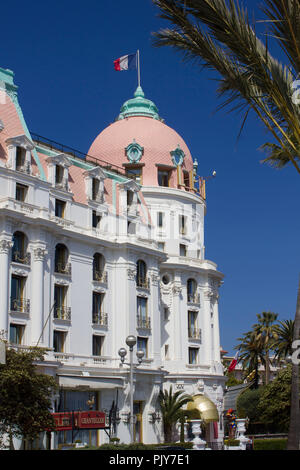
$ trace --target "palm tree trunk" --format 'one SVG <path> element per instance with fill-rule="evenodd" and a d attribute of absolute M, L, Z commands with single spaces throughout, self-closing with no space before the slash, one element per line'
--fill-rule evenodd
<path fill-rule="evenodd" d="M 300 417 L 299 394 L 299 365 L 292 363 L 291 395 L 291 400 L 290 421 L 287 446 L 287 450 L 299 450 L 300 430 Z M 294 326 L 293 341 L 299 339 L 300 327 L 300 283 L 299 281 L 298 291 L 296 312 L 295 317 Z"/>
<path fill-rule="evenodd" d="M 266 354 L 265 372 L 265 384 L 268 385 L 270 381 L 270 368 L 269 355 L 269 351 L 267 351 Z"/>

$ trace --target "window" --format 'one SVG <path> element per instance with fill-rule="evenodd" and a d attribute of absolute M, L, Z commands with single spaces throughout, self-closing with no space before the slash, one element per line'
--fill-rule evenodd
<path fill-rule="evenodd" d="M 129 235 L 134 235 L 136 232 L 136 224 L 134 222 L 128 221 L 127 226 L 127 231 Z"/>
<path fill-rule="evenodd" d="M 162 212 L 158 212 L 157 215 L 157 224 L 159 228 L 163 228 L 164 224 L 164 213 Z"/>
<path fill-rule="evenodd" d="M 16 183 L 16 188 L 15 199 L 18 201 L 25 202 L 27 194 L 28 188 L 28 187 L 19 183 Z"/>
<path fill-rule="evenodd" d="M 142 350 L 144 353 L 144 358 L 147 358 L 148 356 L 148 338 L 142 337 L 137 337 L 137 350 Z"/>
<path fill-rule="evenodd" d="M 65 217 L 65 213 L 66 203 L 67 202 L 56 199 L 55 202 L 55 216 L 60 218 L 64 218 Z"/>
<path fill-rule="evenodd" d="M 199 349 L 197 348 L 189 348 L 188 352 L 189 354 L 189 364 L 198 364 L 198 358 L 199 360 L 198 354 L 199 356 Z"/>
<path fill-rule="evenodd" d="M 186 216 L 180 215 L 179 216 L 179 232 L 181 235 L 185 235 L 187 231 L 186 228 Z"/>
<path fill-rule="evenodd" d="M 150 328 L 150 319 L 148 318 L 147 303 L 147 298 L 138 296 L 137 299 L 137 326 L 140 328 Z"/>
<path fill-rule="evenodd" d="M 165 251 L 165 243 L 163 242 L 158 242 L 158 249 L 161 251 Z"/>
<path fill-rule="evenodd" d="M 169 360 L 169 346 L 170 345 L 166 344 L 164 350 L 165 348 L 165 360 Z"/>
<path fill-rule="evenodd" d="M 23 338 L 25 329 L 25 326 L 16 324 L 10 324 L 10 336 L 9 334 L 10 339 L 10 343 L 15 344 L 21 345 L 22 343 Z"/>
<path fill-rule="evenodd" d="M 57 244 L 55 248 L 55 265 L 54 269 L 56 273 L 66 274 L 70 275 L 71 273 L 71 265 L 72 264 L 68 263 L 69 254 L 68 250 L 66 246 L 62 244 Z"/>
<path fill-rule="evenodd" d="M 101 218 L 102 218 L 100 214 L 99 216 L 95 210 L 93 210 L 92 215 L 92 227 L 96 229 L 100 229 Z"/>
<path fill-rule="evenodd" d="M 61 353 L 65 351 L 65 347 L 66 337 L 67 333 L 66 332 L 54 330 L 53 335 L 53 344 L 54 352 L 57 352 Z"/>
<path fill-rule="evenodd" d="M 104 340 L 104 336 L 98 335 L 93 335 L 92 351 L 92 355 L 95 356 L 102 356 L 103 354 L 103 348 Z"/>
<path fill-rule="evenodd" d="M 189 173 L 187 171 L 183 171 L 184 183 L 184 184 L 188 189 L 190 186 L 190 182 Z"/>
<path fill-rule="evenodd" d="M 126 173 L 128 177 L 134 179 L 137 183 L 142 184 L 142 168 L 140 167 L 129 167 L 126 169 Z"/>
<path fill-rule="evenodd" d="M 169 185 L 170 171 L 158 170 L 158 182 L 159 186 L 161 186 L 168 187 Z"/>
<path fill-rule="evenodd" d="M 26 149 L 22 147 L 17 146 L 16 151 L 16 170 L 19 171 L 25 171 L 26 153 Z"/>
<path fill-rule="evenodd" d="M 136 266 L 137 269 L 136 280 L 137 287 L 141 287 L 148 288 L 147 270 L 147 266 L 145 262 L 142 260 L 138 260 Z"/>
<path fill-rule="evenodd" d="M 197 282 L 193 279 L 188 279 L 187 284 L 187 301 L 193 303 L 197 303 L 199 299 L 198 300 L 197 291 Z"/>
<path fill-rule="evenodd" d="M 29 313 L 29 300 L 28 300 L 24 298 L 26 278 L 21 276 L 13 275 L 12 274 L 11 283 L 11 311 L 26 313 Z"/>
<path fill-rule="evenodd" d="M 106 281 L 105 264 L 105 259 L 103 255 L 99 253 L 95 253 L 93 259 L 93 280 L 95 281 L 104 282 Z"/>
<path fill-rule="evenodd" d="M 71 310 L 70 308 L 66 306 L 66 302 L 68 289 L 68 286 L 56 285 L 54 287 L 54 318 L 59 319 L 66 320 L 70 320 L 71 316 Z"/>
<path fill-rule="evenodd" d="M 102 179 L 101 180 L 97 178 L 92 178 L 92 200 L 100 203 L 104 202 L 104 183 Z"/>
<path fill-rule="evenodd" d="M 201 339 L 200 335 L 200 331 L 198 327 L 198 312 L 196 311 L 189 311 L 188 314 L 188 337 L 191 339 Z"/>
<path fill-rule="evenodd" d="M 186 245 L 182 244 L 180 244 L 179 247 L 179 252 L 180 256 L 185 257 L 187 254 Z"/>
<path fill-rule="evenodd" d="M 12 260 L 14 262 L 16 262 L 24 264 L 30 264 L 30 253 L 27 252 L 27 248 L 28 242 L 26 235 L 23 233 L 18 231 L 13 234 Z"/>
<path fill-rule="evenodd" d="M 57 185 L 61 185 L 63 184 L 64 174 L 64 168 L 60 165 L 56 165 L 55 168 L 55 184 Z"/>
<path fill-rule="evenodd" d="M 93 324 L 95 324 L 105 326 L 107 325 L 107 316 L 103 311 L 104 298 L 105 294 L 103 293 L 93 292 L 93 304 L 92 309 L 93 307 L 92 316 L 92 320 Z"/>

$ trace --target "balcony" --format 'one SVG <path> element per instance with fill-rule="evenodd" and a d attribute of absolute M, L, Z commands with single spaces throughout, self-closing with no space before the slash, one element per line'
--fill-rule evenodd
<path fill-rule="evenodd" d="M 188 338 L 193 340 L 197 340 L 201 342 L 201 329 L 193 327 L 189 327 L 188 330 Z"/>
<path fill-rule="evenodd" d="M 57 262 L 55 265 L 55 273 L 64 274 L 70 276 L 71 276 L 71 263 L 69 263 Z"/>
<path fill-rule="evenodd" d="M 12 253 L 12 262 L 15 262 L 20 263 L 26 265 L 30 265 L 31 261 L 31 254 L 28 252 L 23 252 L 15 250 Z"/>
<path fill-rule="evenodd" d="M 149 289 L 150 289 L 150 283 L 149 278 L 145 277 L 137 277 L 136 280 L 136 285 L 138 288 Z"/>
<path fill-rule="evenodd" d="M 92 321 L 94 325 L 103 326 L 107 327 L 108 323 L 108 316 L 106 313 L 98 312 L 97 313 L 93 313 L 92 317 Z"/>
<path fill-rule="evenodd" d="M 71 319 L 71 308 L 69 307 L 62 306 L 58 306 L 54 308 L 54 319 L 65 320 L 70 321 Z"/>
<path fill-rule="evenodd" d="M 200 295 L 199 293 L 195 293 L 189 294 L 188 292 L 187 297 L 187 302 L 191 304 L 198 304 L 199 306 L 200 302 Z"/>
<path fill-rule="evenodd" d="M 93 280 L 99 282 L 103 283 L 107 283 L 107 271 L 102 271 L 94 269 L 93 272 Z"/>
<path fill-rule="evenodd" d="M 24 313 L 29 314 L 30 312 L 30 300 L 28 299 L 20 298 L 14 299 L 16 298 L 11 298 L 10 305 L 10 310 L 13 312 Z"/>
<path fill-rule="evenodd" d="M 142 317 L 139 315 L 137 315 L 137 328 L 146 329 L 150 330 L 151 328 L 151 319 L 148 317 Z"/>

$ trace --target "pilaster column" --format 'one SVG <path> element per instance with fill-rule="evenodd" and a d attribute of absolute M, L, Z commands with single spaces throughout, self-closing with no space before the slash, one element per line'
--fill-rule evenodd
<path fill-rule="evenodd" d="M 33 251 L 32 279 L 31 311 L 31 341 L 33 345 L 37 344 L 38 340 L 40 339 L 40 343 L 43 343 L 43 335 L 41 338 L 40 337 L 41 336 L 43 329 L 45 319 L 44 310 L 44 260 L 47 253 L 46 249 L 43 247 L 35 247 Z"/>
<path fill-rule="evenodd" d="M 5 331 L 8 337 L 8 312 L 9 290 L 9 257 L 10 249 L 13 244 L 11 240 L 1 239 L 0 242 L 0 300 L 0 331 L 3 330 Z"/>
<path fill-rule="evenodd" d="M 211 365 L 213 359 L 212 356 L 212 344 L 211 321 L 211 291 L 207 289 L 204 293 L 204 305 L 203 328 L 203 345 L 202 350 L 203 358 L 203 362 L 207 364 Z"/>

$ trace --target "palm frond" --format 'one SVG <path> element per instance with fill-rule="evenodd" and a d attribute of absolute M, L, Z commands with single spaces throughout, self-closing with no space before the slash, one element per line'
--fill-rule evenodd
<path fill-rule="evenodd" d="M 227 3 L 223 0 L 153 0 L 161 12 L 159 16 L 169 21 L 173 27 L 163 29 L 154 34 L 154 46 L 169 46 L 181 53 L 184 61 L 190 60 L 202 67 L 216 71 L 220 75 L 219 84 L 217 91 L 219 96 L 225 99 L 218 109 L 231 106 L 231 110 L 247 112 L 253 110 L 272 134 L 277 143 L 283 150 L 288 159 L 300 174 L 299 160 L 297 149 L 300 142 L 300 108 L 293 102 L 291 90 L 292 84 L 296 77 L 294 68 L 283 65 L 270 54 L 267 39 L 265 44 L 258 38 L 253 27 L 249 22 L 247 11 L 240 7 L 238 3 L 231 0 Z M 296 16 L 297 10 L 290 10 Z M 288 161 L 284 160 L 284 166 Z"/>

